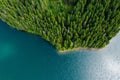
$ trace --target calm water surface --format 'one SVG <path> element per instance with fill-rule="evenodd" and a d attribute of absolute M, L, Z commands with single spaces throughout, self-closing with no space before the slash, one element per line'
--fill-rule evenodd
<path fill-rule="evenodd" d="M 102 50 L 98 51 L 83 51 L 71 52 L 68 54 L 62 55 L 58 55 L 56 49 L 48 43 L 39 37 L 25 32 L 18 31 L 9 27 L 9 26 L 1 21 L 0 24 L 0 80 L 120 80 L 120 33 L 114 38 L 113 38 L 108 46 Z"/>

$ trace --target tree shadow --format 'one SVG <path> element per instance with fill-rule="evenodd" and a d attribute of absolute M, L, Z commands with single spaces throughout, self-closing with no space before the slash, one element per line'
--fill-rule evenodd
<path fill-rule="evenodd" d="M 13 80 L 69 80 L 75 76 L 69 76 L 68 72 L 69 73 L 74 73 L 73 70 L 75 68 L 76 68 L 75 64 L 71 62 L 77 61 L 77 59 L 73 59 L 78 55 L 75 55 L 71 57 L 72 54 L 68 55 L 58 55 L 58 53 L 56 49 L 49 43 L 43 39 L 38 36 L 34 35 L 24 32 L 18 31 L 15 29 L 11 28 L 6 24 L 2 22 L 0 22 L 1 27 L 0 28 L 1 32 L 0 37 L 3 37 L 1 38 L 0 39 L 0 44 L 3 43 L 8 44 L 14 46 L 14 50 L 13 54 L 10 55 L 12 56 L 9 56 L 1 61 L 0 62 L 0 79 L 3 80 L 8 80 L 6 79 Z M 73 69 L 72 64 L 74 64 L 74 68 Z"/>

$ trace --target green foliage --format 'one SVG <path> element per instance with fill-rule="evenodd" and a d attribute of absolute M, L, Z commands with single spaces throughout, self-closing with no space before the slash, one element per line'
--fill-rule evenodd
<path fill-rule="evenodd" d="M 53 45 L 59 50 L 67 50 L 79 47 L 96 48 L 101 48 L 105 46 L 109 43 L 109 40 L 113 37 L 119 32 L 120 26 L 120 0 L 66 0 L 68 1 L 62 0 L 0 0 L 0 19 L 7 23 L 11 26 L 19 30 L 27 31 L 28 32 L 39 35 L 40 36 L 51 43 Z"/>

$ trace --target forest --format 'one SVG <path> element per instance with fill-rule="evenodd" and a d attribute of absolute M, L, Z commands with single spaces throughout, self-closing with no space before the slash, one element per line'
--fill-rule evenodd
<path fill-rule="evenodd" d="M 54 46 L 55 46 L 58 51 L 70 50 L 74 48 L 82 47 L 89 48 L 101 48 L 105 47 L 114 36 L 119 32 L 120 28 L 120 0 L 65 0 L 17 0 L 0 0 L 0 19 L 8 24 L 12 27 L 17 29 L 18 30 L 26 31 L 27 32 L 38 35 L 47 41 Z"/>

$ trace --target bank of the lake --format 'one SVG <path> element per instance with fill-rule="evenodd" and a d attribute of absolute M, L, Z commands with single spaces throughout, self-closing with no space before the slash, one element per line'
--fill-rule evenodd
<path fill-rule="evenodd" d="M 82 50 L 91 51 L 98 51 L 103 49 L 104 48 L 106 47 L 100 48 L 91 48 L 83 47 L 79 47 L 77 48 L 69 49 L 67 50 L 59 51 L 58 50 L 59 54 L 64 54 L 75 51 L 84 51 Z"/>

